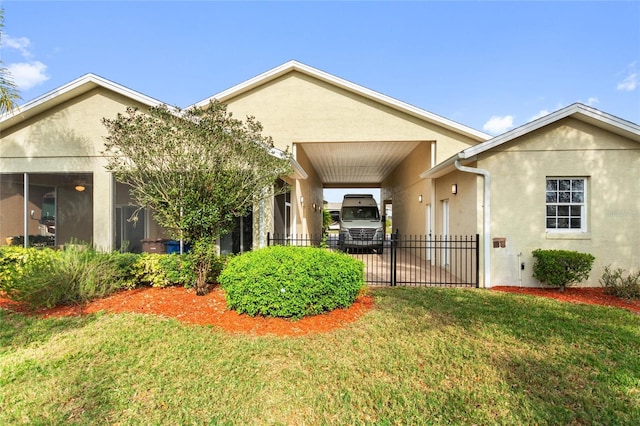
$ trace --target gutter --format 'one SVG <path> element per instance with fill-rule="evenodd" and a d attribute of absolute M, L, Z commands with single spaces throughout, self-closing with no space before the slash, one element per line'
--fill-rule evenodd
<path fill-rule="evenodd" d="M 483 202 L 484 206 L 483 213 L 483 229 L 484 273 L 484 288 L 491 288 L 490 273 L 490 203 L 490 175 L 488 171 L 483 169 L 469 167 L 460 165 L 460 157 L 456 159 L 454 165 L 458 171 L 477 174 L 484 176 L 484 187 Z"/>

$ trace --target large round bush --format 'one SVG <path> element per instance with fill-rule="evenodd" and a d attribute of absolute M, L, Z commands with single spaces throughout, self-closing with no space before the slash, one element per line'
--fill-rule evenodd
<path fill-rule="evenodd" d="M 290 318 L 299 318 L 349 306 L 353 303 L 364 285 L 363 272 L 363 263 L 344 254 L 332 252 L 321 248 L 285 246 L 274 246 L 245 253 L 232 259 L 220 275 L 219 281 L 225 292 L 228 308 L 253 316 L 257 315 Z"/>

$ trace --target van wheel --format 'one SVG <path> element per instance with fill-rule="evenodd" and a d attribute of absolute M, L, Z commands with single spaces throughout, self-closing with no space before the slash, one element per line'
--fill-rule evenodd
<path fill-rule="evenodd" d="M 384 250 L 383 247 L 381 247 L 383 246 L 379 247 L 376 249 L 376 253 L 381 255 L 381 253 L 382 255 Z"/>

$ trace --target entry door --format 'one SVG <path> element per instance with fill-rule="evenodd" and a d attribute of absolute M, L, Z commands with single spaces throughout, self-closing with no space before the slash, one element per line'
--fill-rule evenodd
<path fill-rule="evenodd" d="M 283 237 L 289 238 L 291 234 L 291 193 L 288 189 L 287 191 L 274 197 L 274 234 L 280 238 Z"/>
<path fill-rule="evenodd" d="M 450 251 L 447 242 L 449 238 L 449 199 L 445 200 L 442 200 L 442 262 L 442 266 L 447 266 L 450 262 Z"/>

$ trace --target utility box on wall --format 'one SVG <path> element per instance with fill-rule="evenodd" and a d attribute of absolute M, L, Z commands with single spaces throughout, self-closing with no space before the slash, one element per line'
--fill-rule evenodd
<path fill-rule="evenodd" d="M 493 238 L 493 248 L 505 248 L 506 246 L 506 238 L 504 237 L 496 237 L 498 238 Z"/>

